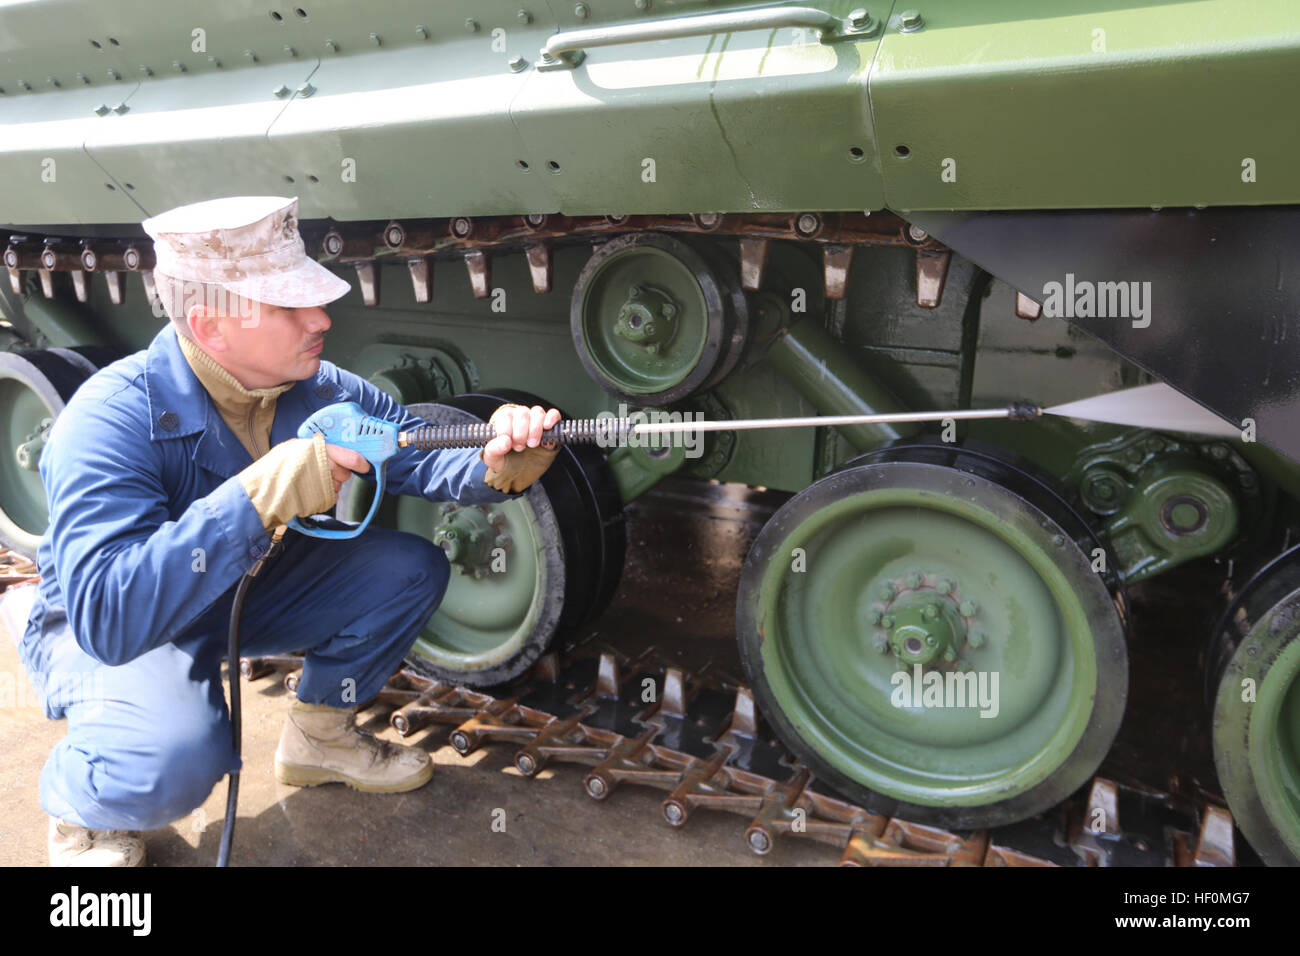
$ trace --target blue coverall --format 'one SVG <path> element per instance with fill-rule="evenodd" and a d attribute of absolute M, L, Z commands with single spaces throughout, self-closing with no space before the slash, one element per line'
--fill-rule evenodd
<path fill-rule="evenodd" d="M 202 803 L 222 776 L 238 768 L 220 673 L 234 592 L 240 578 L 269 547 L 270 537 L 236 475 L 252 462 L 185 359 L 169 323 L 148 347 L 99 371 L 82 385 L 52 426 L 38 469 L 49 498 L 50 525 L 37 553 L 41 583 L 19 651 L 51 719 L 68 717 L 68 735 L 54 748 L 40 776 L 40 801 L 48 814 L 94 829 L 155 829 L 184 816 Z M 264 568 L 248 591 L 241 622 L 241 650 L 251 655 L 307 650 L 297 696 L 307 702 L 341 707 L 373 697 L 399 665 L 445 592 L 451 569 L 441 549 L 419 535 L 373 527 L 354 539 L 324 540 L 288 532 L 284 550 Z M 393 493 L 469 503 L 498 502 L 518 497 L 491 489 L 476 450 L 428 452 L 402 448 L 387 464 L 387 487 Z M 410 428 L 420 420 L 362 378 L 322 360 L 317 374 L 279 395 L 270 437 L 273 445 L 294 437 L 300 424 L 316 410 L 333 402 L 355 400 L 369 413 Z"/>

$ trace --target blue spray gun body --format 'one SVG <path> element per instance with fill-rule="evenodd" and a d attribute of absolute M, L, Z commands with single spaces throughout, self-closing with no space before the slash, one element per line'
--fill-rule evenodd
<path fill-rule="evenodd" d="M 356 451 L 366 458 L 375 472 L 377 486 L 373 502 L 365 518 L 357 527 L 345 530 L 321 527 L 313 522 L 295 517 L 288 522 L 290 527 L 301 533 L 320 538 L 342 539 L 355 537 L 365 530 L 374 516 L 385 492 L 386 462 L 397 452 L 399 427 L 394 423 L 368 414 L 358 403 L 349 401 L 332 404 L 319 410 L 302 423 L 297 432 L 299 438 L 311 438 L 318 433 L 323 435 L 327 443 Z"/>

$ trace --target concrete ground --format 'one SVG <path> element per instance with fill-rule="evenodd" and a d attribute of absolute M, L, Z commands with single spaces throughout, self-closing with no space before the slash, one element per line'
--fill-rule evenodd
<path fill-rule="evenodd" d="M 573 764 L 551 765 L 530 781 L 511 765 L 515 747 L 491 744 L 463 759 L 446 743 L 449 727 L 438 724 L 403 741 L 387 725 L 387 707 L 364 712 L 358 724 L 382 737 L 425 748 L 435 763 L 435 776 L 424 788 L 405 794 L 365 794 L 337 784 L 301 789 L 280 784 L 272 776 L 273 757 L 289 698 L 277 676 L 243 684 L 244 768 L 241 779 L 233 865 L 291 866 L 296 865 L 834 865 L 840 857 L 838 848 L 797 840 L 779 841 L 768 857 L 756 857 L 743 844 L 745 816 L 698 812 L 681 831 L 663 821 L 659 805 L 666 794 L 650 788 L 623 787 L 599 805 L 581 787 L 586 768 Z M 629 563 L 614 605 L 596 624 L 600 639 L 630 649 L 648 639 L 669 648 L 686 663 L 735 651 L 729 632 L 738 564 L 768 510 L 713 509 L 686 528 L 657 519 L 653 509 L 675 509 L 684 503 L 670 496 L 632 511 L 629 526 Z M 46 720 L 18 658 L 12 636 L 0 637 L 0 742 L 6 759 L 0 763 L 0 866 L 45 865 L 47 816 L 39 806 L 37 781 L 48 752 L 65 733 L 65 721 Z M 191 816 L 145 835 L 150 866 L 209 866 L 216 858 L 227 789 L 223 780 Z M 652 595 L 664 593 L 660 572 L 676 563 L 690 595 L 689 626 L 683 626 L 684 603 L 656 601 Z M 681 573 L 682 558 L 696 565 Z"/>

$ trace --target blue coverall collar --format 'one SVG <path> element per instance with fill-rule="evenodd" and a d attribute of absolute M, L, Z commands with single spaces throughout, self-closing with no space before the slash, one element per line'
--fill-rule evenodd
<path fill-rule="evenodd" d="M 154 441 L 173 439 L 203 432 L 194 449 L 193 458 L 199 465 L 224 478 L 232 477 L 253 461 L 239 442 L 234 442 L 234 451 L 218 434 L 219 430 L 228 431 L 206 390 L 195 374 L 181 350 L 174 327 L 169 323 L 156 334 L 147 351 L 144 376 L 150 419 L 150 438 Z M 322 361 L 315 376 L 300 381 L 277 399 L 277 420 L 281 410 L 286 410 L 289 420 L 300 422 L 319 408 L 336 400 L 336 389 L 326 370 L 328 363 Z"/>

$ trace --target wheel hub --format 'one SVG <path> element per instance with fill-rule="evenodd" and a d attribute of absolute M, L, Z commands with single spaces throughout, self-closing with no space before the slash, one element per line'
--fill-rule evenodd
<path fill-rule="evenodd" d="M 951 600 L 935 592 L 931 595 L 915 593 L 901 595 L 887 606 L 880 620 L 889 647 L 902 663 L 928 666 L 940 663 L 956 663 L 958 649 L 965 640 L 964 628 Z"/>
<path fill-rule="evenodd" d="M 668 294 L 649 286 L 632 285 L 627 298 L 619 311 L 614 333 L 644 347 L 649 354 L 657 354 L 662 346 L 671 340 L 676 330 L 676 319 L 679 307 Z"/>
<path fill-rule="evenodd" d="M 46 443 L 46 436 L 54 421 L 49 418 L 44 418 L 36 429 L 26 435 L 24 441 L 18 445 L 15 451 L 16 460 L 19 466 L 29 471 L 38 472 L 40 457 Z"/>
<path fill-rule="evenodd" d="M 440 506 L 439 512 L 443 520 L 434 533 L 433 539 L 445 552 L 451 565 L 460 573 L 479 578 L 490 571 L 496 549 L 508 550 L 512 543 L 508 534 L 504 533 L 507 519 L 505 515 L 486 506 L 462 507 L 450 502 Z"/>
<path fill-rule="evenodd" d="M 874 644 L 881 653 L 892 652 L 902 664 L 945 669 L 969 670 L 972 665 L 968 652 L 985 647 L 985 636 L 975 623 L 978 607 L 976 601 L 963 597 L 956 579 L 935 573 L 926 574 L 914 569 L 903 578 L 889 579 L 875 589 L 882 600 L 873 606 Z"/>

